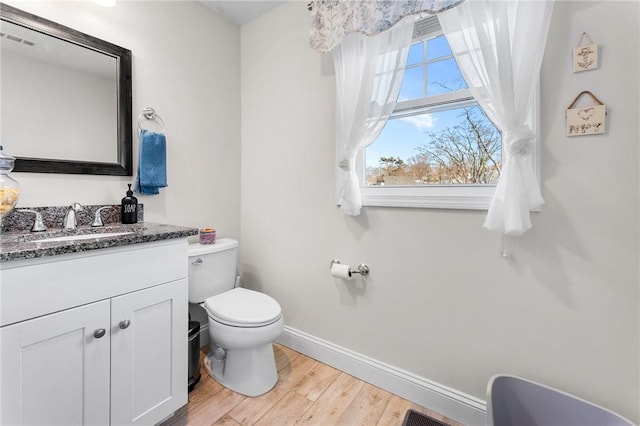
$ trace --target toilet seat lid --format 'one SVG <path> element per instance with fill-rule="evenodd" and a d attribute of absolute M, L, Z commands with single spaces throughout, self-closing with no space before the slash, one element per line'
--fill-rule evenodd
<path fill-rule="evenodd" d="M 281 308 L 277 301 L 263 293 L 239 287 L 233 289 L 206 299 L 204 305 L 209 315 L 218 321 L 225 324 L 240 327 L 256 327 L 268 325 L 276 321 L 281 315 Z"/>

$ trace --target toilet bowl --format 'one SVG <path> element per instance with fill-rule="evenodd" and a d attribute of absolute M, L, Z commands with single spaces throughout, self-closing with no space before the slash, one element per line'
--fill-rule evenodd
<path fill-rule="evenodd" d="M 272 389 L 278 379 L 272 344 L 281 335 L 284 325 L 280 305 L 271 297 L 263 293 L 240 287 L 234 287 L 235 276 L 237 241 L 229 239 L 219 239 L 214 245 L 189 244 L 189 302 L 203 305 L 208 317 L 208 329 L 210 340 L 210 351 L 204 360 L 204 367 L 208 374 L 225 387 L 247 396 L 258 396 Z"/>

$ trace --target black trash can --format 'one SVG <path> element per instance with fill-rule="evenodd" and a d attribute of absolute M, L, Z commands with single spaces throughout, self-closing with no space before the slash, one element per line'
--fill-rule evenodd
<path fill-rule="evenodd" d="M 189 321 L 188 334 L 188 391 L 191 392 L 200 379 L 200 341 L 199 337 L 200 329 L 200 323 L 196 321 Z"/>

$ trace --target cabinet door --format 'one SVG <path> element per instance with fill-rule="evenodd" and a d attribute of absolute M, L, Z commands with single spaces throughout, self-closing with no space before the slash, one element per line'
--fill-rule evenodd
<path fill-rule="evenodd" d="M 105 425 L 109 423 L 110 335 L 110 301 L 101 301 L 0 328 L 1 350 L 1 402 L 0 425 L 75 425 L 86 424 Z"/>
<path fill-rule="evenodd" d="M 111 336 L 112 377 L 111 392 L 111 422 L 115 425 L 140 424 L 156 424 L 187 403 L 188 366 L 187 361 L 188 320 L 187 279 L 182 279 L 171 283 L 158 286 L 117 297 L 112 299 L 111 314 L 112 323 Z"/>

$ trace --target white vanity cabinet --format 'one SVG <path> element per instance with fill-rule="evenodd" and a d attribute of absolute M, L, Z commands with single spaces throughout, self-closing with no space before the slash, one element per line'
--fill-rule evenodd
<path fill-rule="evenodd" d="M 145 424 L 156 424 L 187 403 L 187 390 L 188 378 L 187 363 L 188 313 L 187 280 L 183 279 L 178 281 L 125 295 L 112 299 L 111 306 L 111 425 Z"/>
<path fill-rule="evenodd" d="M 0 264 L 0 356 L 0 425 L 54 424 L 75 425 L 99 425 L 156 424 L 187 403 L 187 325 L 188 321 L 187 246 L 186 239 L 178 239 Z"/>
<path fill-rule="evenodd" d="M 102 301 L 12 325 L 0 329 L 1 353 L 1 366 L 2 410 L 0 423 L 8 425 L 65 424 L 69 425 L 92 424 L 109 424 L 110 345 L 108 334 L 97 340 L 93 335 L 94 331 L 107 326 L 110 315 L 110 301 Z"/>

